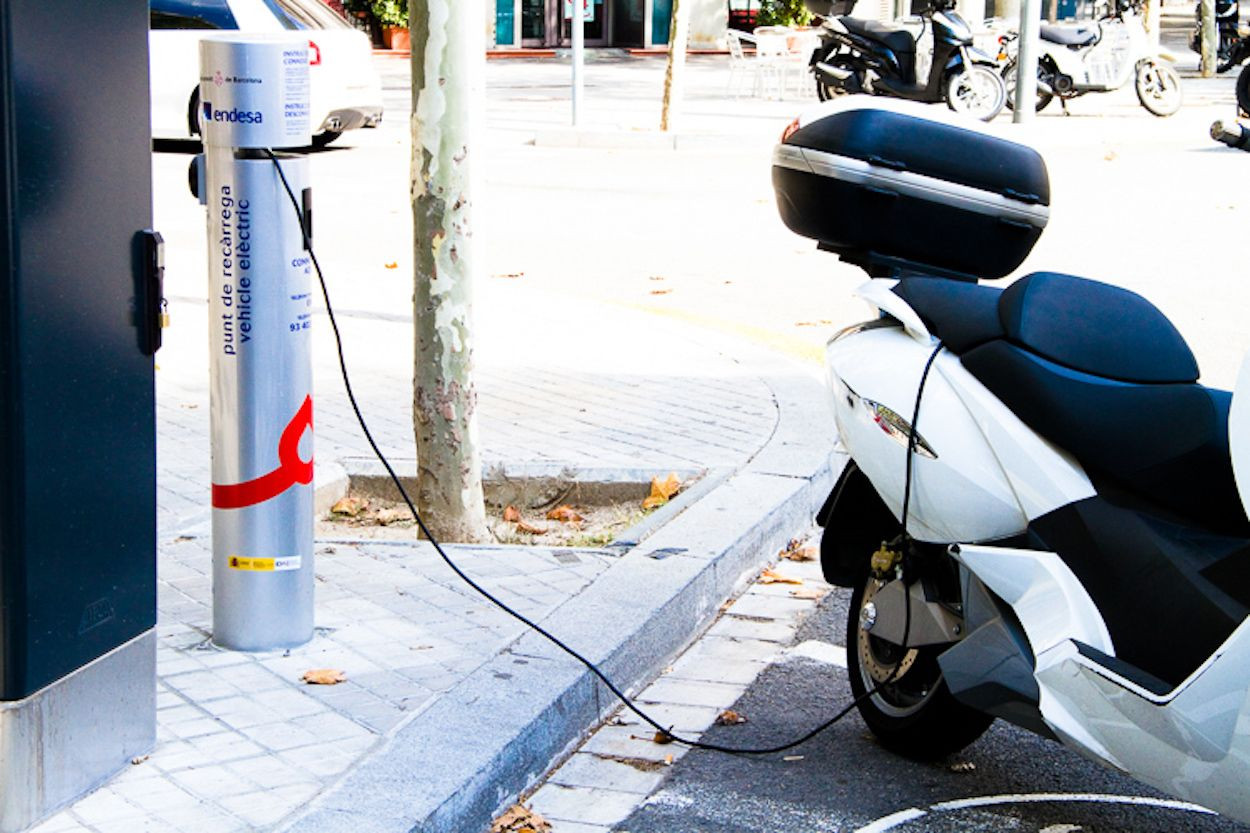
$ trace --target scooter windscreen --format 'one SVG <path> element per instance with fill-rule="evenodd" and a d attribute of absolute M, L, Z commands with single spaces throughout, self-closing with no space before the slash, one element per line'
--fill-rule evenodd
<path fill-rule="evenodd" d="M 780 215 L 789 228 L 879 277 L 925 274 L 968 280 L 1004 277 L 1021 265 L 1048 222 L 1050 191 L 1046 163 L 1034 148 L 1000 137 L 976 122 L 938 115 L 931 108 L 903 101 L 877 100 L 863 101 L 856 98 L 828 102 L 800 118 L 773 153 L 773 182 Z"/>

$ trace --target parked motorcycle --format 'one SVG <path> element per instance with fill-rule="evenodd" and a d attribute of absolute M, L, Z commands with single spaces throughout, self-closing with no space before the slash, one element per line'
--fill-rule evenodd
<path fill-rule="evenodd" d="M 1239 0 L 1215 0 L 1215 15 L 1218 40 L 1216 55 L 1217 59 L 1216 73 L 1223 73 L 1250 57 L 1250 44 L 1241 35 L 1239 23 Z M 1202 20 L 1202 2 L 1195 6 L 1195 26 L 1190 45 L 1193 51 L 1201 54 Z"/>
<path fill-rule="evenodd" d="M 1144 27 L 1140 0 L 1116 0 L 1107 14 L 1092 23 L 1060 24 L 1041 23 L 1036 109 L 1040 112 L 1056 96 L 1065 110 L 1067 100 L 1093 92 L 1109 92 L 1120 89 L 1132 79 L 1140 104 L 1155 116 L 1170 116 L 1180 109 L 1183 97 L 1179 77 L 1166 56 L 1154 47 Z M 1008 38 L 1003 41 L 1008 60 L 1002 71 L 1008 90 L 1009 106 L 1014 106 L 1017 38 Z"/>
<path fill-rule="evenodd" d="M 865 93 L 927 103 L 946 102 L 950 109 L 988 121 L 998 115 L 1006 100 L 1006 90 L 992 58 L 975 50 L 970 26 L 954 10 L 955 0 L 934 0 L 932 7 L 915 19 L 915 26 L 887 25 L 846 15 L 833 15 L 818 2 L 808 2 L 808 8 L 825 14 L 820 30 L 821 43 L 810 58 L 819 99 L 823 101 L 843 94 Z"/>
<path fill-rule="evenodd" d="M 1247 822 L 1250 811 L 1250 519 L 1250 363 L 1233 395 L 1199 385 L 1197 362 L 1181 335 L 1160 311 L 1134 292 L 1071 275 L 1035 272 L 1000 290 L 977 281 L 1007 276 L 1024 261 L 1049 219 L 1050 189 L 1045 161 L 1031 148 L 911 107 L 841 100 L 793 123 L 774 152 L 773 179 L 780 214 L 789 227 L 876 277 L 858 291 L 880 314 L 837 334 L 826 348 L 832 403 L 841 446 L 850 459 L 817 519 L 824 528 L 820 555 L 826 580 L 852 589 L 846 639 L 850 685 L 863 719 L 884 746 L 917 759 L 946 755 L 975 740 L 996 717 L 1006 719 L 1160 789 Z"/>

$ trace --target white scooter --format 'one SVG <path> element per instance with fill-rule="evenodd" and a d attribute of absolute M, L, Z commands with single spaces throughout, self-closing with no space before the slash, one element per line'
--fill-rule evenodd
<path fill-rule="evenodd" d="M 1179 110 L 1183 97 L 1179 77 L 1171 65 L 1171 59 L 1157 48 L 1145 30 L 1140 0 L 1113 0 L 1114 5 L 1108 13 L 1091 24 L 1041 24 L 1036 110 L 1041 111 L 1057 95 L 1066 113 L 1067 100 L 1092 92 L 1108 92 L 1120 89 L 1133 79 L 1138 98 L 1143 107 L 1156 116 L 1170 116 Z M 1002 72 L 1008 89 L 1009 105 L 1014 107 L 1017 36 L 1000 39 L 1009 59 Z"/>
<path fill-rule="evenodd" d="M 1030 149 L 967 124 L 941 122 L 922 110 L 835 102 L 791 125 L 774 155 L 773 175 L 779 210 L 788 226 L 877 277 L 858 291 L 880 314 L 833 337 L 826 354 L 839 441 L 851 458 L 822 511 L 822 566 L 829 582 L 853 588 L 847 631 L 849 676 L 861 716 L 885 747 L 916 758 L 946 755 L 975 740 L 997 716 L 1050 738 L 1149 785 L 1245 821 L 1250 821 L 1250 527 L 1244 507 L 1250 481 L 1250 373 L 1243 372 L 1237 397 L 1198 385 L 1198 365 L 1179 333 L 1155 307 L 1133 292 L 1073 276 L 1035 272 L 1000 290 L 975 281 L 1005 276 L 1021 264 L 1049 219 L 1049 184 L 1043 159 Z"/>

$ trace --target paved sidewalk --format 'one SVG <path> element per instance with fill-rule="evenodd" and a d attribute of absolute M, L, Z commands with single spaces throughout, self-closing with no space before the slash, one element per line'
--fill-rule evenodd
<path fill-rule="evenodd" d="M 781 576 L 784 582 L 757 577 L 743 594 L 733 601 L 706 633 L 636 697 L 641 708 L 681 738 L 697 740 L 743 693 L 771 662 L 801 658 L 845 666 L 845 649 L 822 641 L 792 645 L 799 624 L 812 613 L 829 590 L 816 560 L 800 562 L 785 560 L 769 565 L 774 577 Z M 675 762 L 691 750 L 680 743 L 656 744 L 654 730 L 633 713 L 621 708 L 523 802 L 552 824 L 552 833 L 607 833 L 653 795 Z M 813 537 L 807 546 L 818 547 L 818 537 Z"/>
<path fill-rule="evenodd" d="M 514 647 L 525 630 L 461 583 L 424 542 L 320 541 L 317 547 L 317 635 L 310 644 L 290 651 L 249 655 L 212 647 L 206 303 L 191 292 L 191 282 L 172 275 L 174 325 L 158 358 L 159 623 L 158 747 L 117 778 L 38 827 L 38 831 L 235 831 L 303 827 L 302 816 L 327 789 L 346 783 L 364 761 L 387 761 L 401 732 L 435 707 L 456 709 L 456 689 Z M 813 371 L 739 343 L 627 308 L 554 295 L 503 279 L 489 281 L 478 302 L 481 440 L 487 468 L 519 470 L 538 465 L 580 471 L 741 470 L 775 439 L 784 408 L 824 413 L 820 398 L 795 395 L 819 390 Z M 410 424 L 411 323 L 408 313 L 352 296 L 336 299 L 355 388 L 378 441 L 401 467 L 414 458 Z M 456 561 L 517 610 L 575 637 L 593 622 L 554 614 L 614 566 L 643 556 L 612 551 L 486 546 L 451 546 Z M 343 394 L 324 314 L 314 335 L 318 486 L 342 474 L 333 464 L 369 456 Z M 683 618 L 684 631 L 671 633 L 672 646 L 639 648 L 628 686 L 692 636 L 699 620 Z M 299 678 L 313 668 L 343 669 L 349 679 L 338 686 L 306 686 Z M 739 487 L 728 492 L 753 507 L 744 517 L 749 531 L 777 502 L 755 501 Z M 576 739 L 598 715 L 565 717 L 559 730 Z M 659 564 L 681 588 L 688 580 L 680 557 Z M 174 257 L 192 258 L 194 244 L 174 236 Z M 430 766 L 457 750 L 435 747 L 421 753 Z M 731 566 L 713 606 L 728 592 L 742 567 Z M 490 683 L 506 695 L 511 674 L 490 672 Z M 789 465 L 784 448 L 769 466 L 779 471 Z M 825 433 L 810 432 L 821 450 Z M 664 581 L 651 582 L 661 599 Z M 352 814 L 346 830 L 363 823 Z M 415 814 L 396 830 L 419 822 Z"/>

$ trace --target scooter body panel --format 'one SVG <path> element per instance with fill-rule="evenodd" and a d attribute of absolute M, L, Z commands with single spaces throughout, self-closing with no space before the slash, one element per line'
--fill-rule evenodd
<path fill-rule="evenodd" d="M 1243 507 L 1250 517 L 1250 353 L 1243 361 L 1235 387 L 1229 415 L 1229 436 L 1230 452 L 1235 480 Z"/>
<path fill-rule="evenodd" d="M 1092 599 L 1064 563 L 1055 553 L 961 544 L 951 554 L 1013 609 L 1026 632 L 1034 655 L 1035 677 L 1040 691 L 1039 710 L 1047 726 L 1066 745 L 1103 764 L 1132 774 L 1135 778 L 1177 796 L 1240 819 L 1250 820 L 1250 729 L 1250 620 L 1245 620 L 1206 662 L 1171 692 L 1152 692 L 1129 680 L 1078 643 L 1114 657 L 1104 623 Z"/>
<path fill-rule="evenodd" d="M 919 540 L 941 543 L 995 541 L 1023 533 L 1032 519 L 1096 493 L 1081 466 L 1067 454 L 1039 437 L 965 369 L 957 357 L 944 350 L 935 359 L 924 390 L 918 433 L 935 456 L 914 453 L 908 529 Z M 891 413 L 910 424 L 921 375 L 937 344 L 914 311 L 890 289 L 892 282 L 877 280 L 861 288 L 858 294 L 902 326 L 867 329 L 832 340 L 827 349 L 827 365 L 840 439 L 896 517 L 901 517 L 906 475 L 906 439 L 890 427 Z"/>

